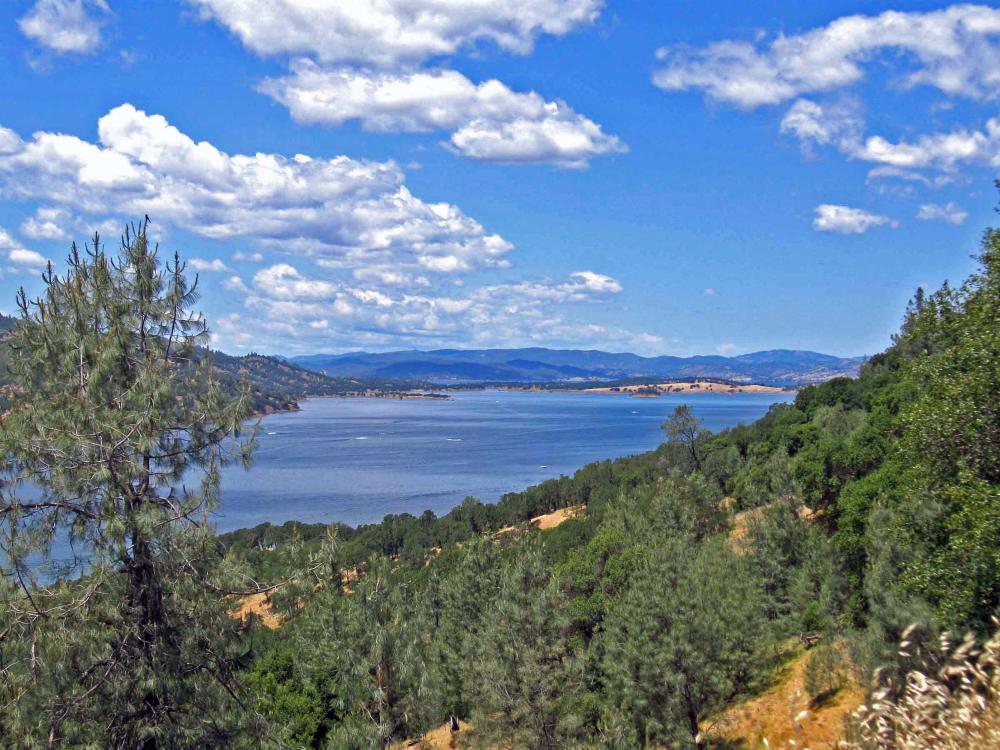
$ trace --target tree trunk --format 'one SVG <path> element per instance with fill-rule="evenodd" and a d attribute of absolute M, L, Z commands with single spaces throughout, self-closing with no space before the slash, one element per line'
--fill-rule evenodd
<path fill-rule="evenodd" d="M 699 723 L 697 711 L 690 707 L 689 706 L 688 713 L 689 731 L 693 740 L 697 750 L 704 750 L 705 746 L 705 743 L 699 739 Z"/>

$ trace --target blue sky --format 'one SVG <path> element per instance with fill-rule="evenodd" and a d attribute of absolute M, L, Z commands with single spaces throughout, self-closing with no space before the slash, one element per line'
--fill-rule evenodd
<path fill-rule="evenodd" d="M 366 349 L 542 345 L 682 354 L 805 348 L 849 356 L 884 349 L 915 286 L 959 280 L 971 271 L 980 233 L 992 220 L 1000 152 L 1000 10 L 992 6 L 930 3 L 654 2 L 583 0 L 357 0 L 352 3 L 314 0 L 7 0 L 0 9 L 0 309 L 11 311 L 17 287 L 39 291 L 39 263 L 51 258 L 59 269 L 69 242 L 100 230 L 114 243 L 121 222 L 148 213 L 166 250 L 178 250 L 200 274 L 203 303 L 220 349 L 288 354 Z"/>

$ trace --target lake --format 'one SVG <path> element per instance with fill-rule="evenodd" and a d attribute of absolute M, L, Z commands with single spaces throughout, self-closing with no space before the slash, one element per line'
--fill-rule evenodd
<path fill-rule="evenodd" d="M 470 495 L 487 502 L 561 474 L 570 474 L 587 463 L 651 450 L 664 440 L 660 425 L 679 403 L 687 403 L 708 429 L 717 430 L 758 419 L 775 403 L 790 401 L 794 394 L 724 394 L 666 395 L 650 399 L 617 395 L 492 391 L 455 392 L 451 399 L 322 398 L 304 401 L 300 412 L 271 415 L 262 420 L 254 466 L 248 471 L 233 465 L 223 471 L 223 502 L 215 518 L 220 531 L 253 526 L 266 521 L 342 522 L 354 525 L 380 521 L 386 514 L 407 512 L 418 515 L 428 508 L 441 515 Z"/>

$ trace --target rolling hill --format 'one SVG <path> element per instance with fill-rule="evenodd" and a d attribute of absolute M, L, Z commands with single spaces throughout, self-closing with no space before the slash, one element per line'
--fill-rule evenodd
<path fill-rule="evenodd" d="M 363 383 L 352 377 L 332 377 L 278 358 L 254 353 L 240 356 L 234 356 L 212 350 L 213 363 L 226 387 L 235 391 L 244 376 L 249 382 L 254 412 L 261 414 L 298 409 L 298 400 L 309 396 L 340 395 L 370 388 L 379 388 L 367 382 Z M 6 346 L 0 346 L 0 407 L 4 406 L 6 395 L 4 389 L 9 383 L 6 364 L 8 354 Z M 0 339 L 14 327 L 14 318 L 0 314 Z"/>
<path fill-rule="evenodd" d="M 730 357 L 711 355 L 684 357 L 669 356 L 645 357 L 629 353 L 613 353 L 596 350 L 558 350 L 542 348 L 468 350 L 446 349 L 430 351 L 411 350 L 380 353 L 355 352 L 336 355 L 322 354 L 293 357 L 291 361 L 300 366 L 334 377 L 350 377 L 391 381 L 421 380 L 438 384 L 587 382 L 655 378 L 661 379 L 706 378 L 784 386 L 796 386 L 821 382 L 837 376 L 855 376 L 863 361 L 863 357 L 843 358 L 809 351 L 771 350 Z"/>

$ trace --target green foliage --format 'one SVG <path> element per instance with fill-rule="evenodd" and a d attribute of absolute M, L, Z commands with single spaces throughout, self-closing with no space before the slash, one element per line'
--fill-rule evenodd
<path fill-rule="evenodd" d="M 850 663 L 843 643 L 819 643 L 810 653 L 804 671 L 804 685 L 808 694 L 813 702 L 819 702 L 832 696 L 847 685 L 850 678 Z"/>
<path fill-rule="evenodd" d="M 206 517 L 218 500 L 219 467 L 229 459 L 247 457 L 253 441 L 237 441 L 250 408 L 245 391 L 235 398 L 220 387 L 208 360 L 195 356 L 206 335 L 205 321 L 188 311 L 198 297 L 176 256 L 164 266 L 147 239 L 145 223 L 126 233 L 118 256 L 107 256 L 97 238 L 84 254 L 73 245 L 65 278 L 46 271 L 44 296 L 30 302 L 22 290 L 18 297 L 20 316 L 9 338 L 9 367 L 16 390 L 9 412 L 0 423 L 0 446 L 6 458 L 0 503 L 0 595 L 3 734 L 11 746 L 167 748 L 234 747 L 250 743 L 253 717 L 243 712 L 235 672 L 244 656 L 239 624 L 228 617 L 224 592 L 237 583 L 220 574 L 216 544 Z M 80 556 L 49 586 L 36 580 L 55 543 L 71 543 Z"/>
<path fill-rule="evenodd" d="M 327 725 L 326 746 L 333 748 L 385 747 L 407 735 L 409 714 L 421 699 L 422 664 L 417 651 L 411 614 L 413 607 L 405 583 L 393 575 L 388 561 L 381 560 L 358 579 L 350 595 L 346 595 L 336 586 L 330 586 L 318 594 L 310 607 L 310 616 L 299 621 L 292 639 L 304 684 L 327 685 L 337 720 Z"/>
<path fill-rule="evenodd" d="M 478 747 L 558 748 L 573 744 L 581 730 L 579 718 L 572 706 L 582 683 L 581 663 L 570 650 L 564 594 L 537 546 L 529 543 L 506 569 L 497 596 L 488 604 L 484 626 L 477 634 L 474 646 L 476 657 L 469 662 L 469 687 L 473 704 L 473 743 Z"/>
<path fill-rule="evenodd" d="M 917 296 L 892 347 L 866 363 L 858 379 L 840 378 L 801 390 L 793 404 L 776 405 L 759 421 L 710 436 L 684 408 L 664 422 L 669 442 L 648 454 L 592 464 L 573 474 L 506 496 L 494 507 L 469 499 L 443 517 L 399 515 L 360 529 L 339 528 L 344 564 L 390 554 L 409 595 L 398 600 L 409 616 L 398 632 L 399 653 L 415 654 L 404 718 L 396 722 L 393 737 L 412 736 L 451 717 L 472 720 L 472 744 L 524 747 L 697 746 L 703 720 L 765 678 L 769 660 L 791 636 L 820 634 L 805 675 L 813 697 L 821 699 L 845 681 L 848 659 L 902 676 L 908 668 L 893 645 L 911 622 L 923 622 L 921 644 L 933 644 L 942 627 L 981 627 L 997 609 L 1000 553 L 997 408 L 998 236 L 990 233 L 984 247 L 983 270 L 959 289 Z M 314 733 L 314 747 L 357 723 L 344 700 L 368 680 L 364 672 L 329 674 L 322 690 L 303 660 L 304 642 L 293 655 L 300 687 L 293 701 L 279 691 L 286 665 L 274 665 L 268 688 L 278 716 L 285 706 L 301 706 L 299 720 L 281 719 L 295 738 Z M 496 530 L 548 511 L 586 503 L 587 514 L 550 531 L 495 535 Z M 323 634 L 337 628 L 343 613 L 329 616 L 308 638 L 349 652 L 352 642 L 368 643 L 359 631 L 336 642 Z M 253 545 L 279 534 L 269 530 L 231 544 L 231 550 L 252 558 Z M 747 508 L 745 537 L 727 540 L 732 513 Z M 321 618 L 316 600 L 307 604 L 289 628 Z M 279 544 L 291 546 L 294 535 L 319 537 L 319 530 L 297 529 Z"/>
<path fill-rule="evenodd" d="M 617 747 L 641 747 L 674 742 L 701 746 L 701 721 L 751 683 L 763 620 L 757 595 L 759 585 L 745 559 L 738 557 L 720 540 L 709 541 L 694 551 L 691 539 L 678 538 L 658 548 L 638 574 L 631 588 L 612 610 L 603 636 L 607 707 L 604 727 L 608 744 Z"/>
<path fill-rule="evenodd" d="M 677 457 L 678 468 L 689 471 L 700 471 L 702 467 L 702 448 L 708 437 L 708 433 L 701 428 L 701 420 L 695 417 L 689 406 L 684 403 L 676 407 L 672 415 L 661 425 L 666 435 L 668 448 L 672 449 Z"/>
<path fill-rule="evenodd" d="M 178 263 L 162 271 L 142 229 L 114 266 L 101 253 L 73 258 L 68 279 L 49 278 L 49 295 L 30 308 L 25 300 L 7 355 L 20 389 L 0 432 L 8 463 L 0 508 L 7 565 L 0 579 L 0 733 L 29 748 L 54 738 L 62 746 L 190 747 L 250 745 L 256 718 L 235 700 L 250 692 L 280 742 L 293 747 L 383 748 L 452 719 L 471 720 L 473 745 L 531 747 L 698 746 L 702 721 L 766 677 L 767 662 L 792 635 L 823 634 L 807 666 L 807 686 L 815 698 L 837 689 L 844 679 L 847 647 L 854 661 L 901 677 L 909 666 L 894 648 L 901 634 L 929 650 L 943 628 L 983 629 L 1000 605 L 1000 232 L 986 233 L 979 271 L 958 289 L 919 290 L 890 349 L 868 360 L 857 379 L 839 378 L 806 389 L 756 422 L 711 435 L 685 406 L 664 421 L 667 443 L 648 454 L 595 463 L 486 505 L 470 497 L 444 516 L 397 514 L 366 526 L 287 524 L 232 532 L 214 541 L 201 514 L 217 501 L 218 468 L 260 392 L 324 386 L 283 363 L 258 357 L 212 365 L 201 342 L 205 324 L 184 311 L 194 300 Z M 230 619 L 224 593 L 240 575 L 285 582 L 272 596 L 286 623 L 270 637 Z M 42 587 L 32 562 L 63 538 L 86 551 L 88 563 Z M 586 514 L 547 532 L 524 523 L 541 513 L 586 504 Z M 182 490 L 178 481 L 194 470 L 202 480 L 196 490 Z M 40 496 L 20 491 L 24 481 L 39 486 Z M 360 574 L 343 589 L 344 569 Z M 245 373 L 250 384 L 235 388 L 236 373 Z"/>
<path fill-rule="evenodd" d="M 610 607 L 628 588 L 632 575 L 644 558 L 643 547 L 631 540 L 621 529 L 603 528 L 586 545 L 575 550 L 556 572 L 569 596 L 567 610 L 571 627 L 585 638 L 590 639 L 603 622 Z"/>

